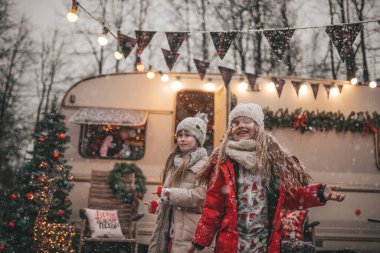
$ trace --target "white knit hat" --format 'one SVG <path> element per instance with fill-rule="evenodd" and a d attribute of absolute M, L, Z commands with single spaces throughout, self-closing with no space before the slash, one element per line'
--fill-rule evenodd
<path fill-rule="evenodd" d="M 248 103 L 246 104 L 240 103 L 242 104 L 239 104 L 230 112 L 228 121 L 228 125 L 230 128 L 233 119 L 237 118 L 242 116 L 250 118 L 255 122 L 256 122 L 259 127 L 260 130 L 264 130 L 264 114 L 262 109 L 260 105 L 252 103 Z"/>
<path fill-rule="evenodd" d="M 184 131 L 183 130 L 187 131 L 197 139 L 201 147 L 202 146 L 204 145 L 206 139 L 207 125 L 208 122 L 207 115 L 203 113 L 199 113 L 194 117 L 188 117 L 182 120 L 178 125 L 176 131 L 176 136 L 180 131 Z"/>

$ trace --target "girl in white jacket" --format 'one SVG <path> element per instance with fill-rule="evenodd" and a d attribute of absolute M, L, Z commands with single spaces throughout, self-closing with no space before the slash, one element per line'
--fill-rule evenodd
<path fill-rule="evenodd" d="M 177 127 L 176 132 L 177 144 L 167 159 L 165 168 L 162 174 L 162 186 L 159 186 L 157 192 L 160 198 L 158 202 L 154 201 L 148 204 L 148 209 L 153 213 L 158 215 L 155 229 L 153 233 L 148 253 L 181 253 L 186 252 L 190 245 L 198 222 L 200 217 L 204 200 L 206 190 L 204 186 L 197 184 L 196 179 L 199 172 L 205 165 L 208 159 L 206 150 L 202 147 L 206 139 L 207 123 L 207 118 L 205 114 L 200 114 L 194 117 L 189 117 L 180 122 Z M 202 252 L 212 252 L 212 250 L 205 248 Z"/>

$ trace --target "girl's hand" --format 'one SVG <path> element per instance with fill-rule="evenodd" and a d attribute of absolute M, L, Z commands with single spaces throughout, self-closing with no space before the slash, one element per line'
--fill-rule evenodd
<path fill-rule="evenodd" d="M 194 246 L 191 246 L 187 252 L 188 253 L 194 253 L 196 249 Z"/>
<path fill-rule="evenodd" d="M 340 188 L 336 186 L 334 186 L 326 185 L 324 192 L 324 198 L 327 200 L 331 200 L 340 202 L 344 200 L 345 199 L 345 195 L 340 193 L 335 192 L 334 190 L 339 190 Z"/>

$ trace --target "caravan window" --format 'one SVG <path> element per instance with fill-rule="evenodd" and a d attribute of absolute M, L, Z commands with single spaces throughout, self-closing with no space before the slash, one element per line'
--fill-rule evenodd
<path fill-rule="evenodd" d="M 137 160 L 143 157 L 145 150 L 145 125 L 137 127 L 108 125 L 82 125 L 80 148 L 80 153 L 83 157 L 87 158 L 110 159 L 133 160 Z"/>
<path fill-rule="evenodd" d="M 213 150 L 214 128 L 213 130 L 214 122 L 214 92 L 207 92 L 188 90 L 178 92 L 176 99 L 176 103 L 175 126 L 186 117 L 192 117 L 199 112 L 207 114 L 209 122 L 208 123 L 206 139 L 204 146 L 210 154 Z"/>

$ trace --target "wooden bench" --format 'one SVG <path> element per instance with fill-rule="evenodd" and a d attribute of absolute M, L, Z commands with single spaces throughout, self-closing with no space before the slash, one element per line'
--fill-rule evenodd
<path fill-rule="evenodd" d="M 126 239 L 120 238 L 91 238 L 89 235 L 89 228 L 84 208 L 80 210 L 81 226 L 80 238 L 78 248 L 78 253 L 85 252 L 131 252 L 135 252 L 136 248 L 136 221 L 142 217 L 137 214 L 137 209 L 131 204 L 126 204 L 123 200 L 116 197 L 109 186 L 108 181 L 109 171 L 97 171 L 93 170 L 91 177 L 91 184 L 89 197 L 88 208 L 106 210 L 116 209 L 118 212 L 118 216 L 122 231 Z M 135 174 L 130 174 L 123 177 L 123 183 L 133 186 L 135 185 Z"/>

